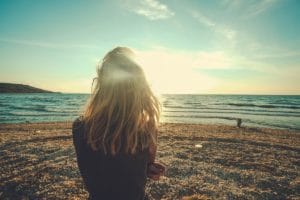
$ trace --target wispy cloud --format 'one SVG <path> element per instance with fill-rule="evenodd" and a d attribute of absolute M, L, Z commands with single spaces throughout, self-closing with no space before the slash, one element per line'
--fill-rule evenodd
<path fill-rule="evenodd" d="M 232 41 L 233 43 L 235 40 L 235 36 L 236 38 L 237 33 L 235 30 L 230 28 L 223 25 L 221 25 L 217 23 L 208 17 L 204 15 L 198 11 L 191 11 L 192 16 L 200 23 L 211 29 L 213 31 L 219 34 L 220 34 L 228 40 Z"/>
<path fill-rule="evenodd" d="M 243 14 L 245 18 L 246 17 L 253 17 L 258 15 L 266 11 L 274 5 L 276 3 L 280 1 L 278 0 L 256 0 L 250 1 L 232 0 L 223 0 L 223 5 L 225 5 L 228 9 L 233 10 L 235 9 L 244 10 Z"/>
<path fill-rule="evenodd" d="M 248 9 L 249 15 L 250 16 L 254 16 L 259 14 L 263 12 L 269 8 L 275 3 L 278 1 L 276 0 L 262 0 L 249 6 L 249 11 Z"/>
<path fill-rule="evenodd" d="M 46 48 L 53 48 L 62 49 L 75 48 L 92 49 L 96 49 L 100 47 L 93 45 L 75 44 L 69 44 L 51 43 L 42 41 L 28 40 L 20 39 L 16 39 L 0 38 L 0 43 L 5 43 L 23 45 L 32 46 Z"/>
<path fill-rule="evenodd" d="M 255 59 L 271 59 L 269 58 L 278 59 L 286 59 L 295 58 L 291 60 L 286 60 L 286 62 L 298 60 L 299 62 L 300 51 L 297 49 L 293 49 L 280 46 L 265 46 L 258 44 L 255 49 L 252 49 L 250 53 L 251 53 L 251 56 L 248 57 L 252 57 Z"/>
<path fill-rule="evenodd" d="M 198 21 L 206 26 L 211 27 L 215 27 L 216 25 L 216 23 L 209 18 L 205 16 L 199 12 L 195 11 L 192 11 L 191 13 L 194 18 L 198 20 Z"/>
<path fill-rule="evenodd" d="M 128 0 L 124 2 L 126 3 L 125 4 L 129 10 L 137 14 L 145 17 L 149 19 L 150 20 L 157 20 L 169 18 L 175 15 L 175 13 L 169 9 L 167 5 L 163 4 L 160 2 L 156 0 Z"/>
<path fill-rule="evenodd" d="M 239 6 L 242 2 L 241 0 L 225 0 L 221 1 L 222 4 L 230 8 L 234 8 Z"/>

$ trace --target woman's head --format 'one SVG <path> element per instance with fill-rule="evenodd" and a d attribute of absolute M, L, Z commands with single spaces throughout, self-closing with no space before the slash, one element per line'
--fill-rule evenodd
<path fill-rule="evenodd" d="M 115 154 L 119 152 L 134 153 L 139 149 L 146 149 L 150 143 L 156 143 L 156 139 L 155 135 L 159 118 L 159 102 L 153 94 L 148 84 L 142 69 L 133 59 L 134 55 L 133 51 L 125 47 L 117 47 L 106 54 L 97 70 L 98 77 L 96 79 L 96 84 L 93 90 L 92 95 L 84 115 L 86 127 L 86 138 L 89 145 L 95 150 L 102 150 L 106 153 Z"/>

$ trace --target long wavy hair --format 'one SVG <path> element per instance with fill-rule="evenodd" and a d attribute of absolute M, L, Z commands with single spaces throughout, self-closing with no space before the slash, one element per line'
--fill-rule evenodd
<path fill-rule="evenodd" d="M 156 145 L 157 141 L 157 128 L 159 120 L 160 109 L 160 105 L 158 100 L 153 93 L 145 77 L 143 70 L 133 59 L 134 54 L 133 51 L 126 47 L 117 47 L 106 54 L 102 61 L 97 68 L 97 74 L 96 83 L 85 111 L 83 117 L 85 124 L 85 138 L 93 150 L 103 150 L 103 152 L 114 155 L 120 152 L 124 152 L 129 154 L 133 154 L 148 148 L 150 144 Z"/>

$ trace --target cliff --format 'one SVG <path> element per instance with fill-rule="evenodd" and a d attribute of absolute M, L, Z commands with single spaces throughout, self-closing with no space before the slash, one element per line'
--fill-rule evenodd
<path fill-rule="evenodd" d="M 0 83 L 0 93 L 54 93 L 51 91 L 49 91 L 41 89 L 27 85 L 20 84 L 8 83 Z"/>

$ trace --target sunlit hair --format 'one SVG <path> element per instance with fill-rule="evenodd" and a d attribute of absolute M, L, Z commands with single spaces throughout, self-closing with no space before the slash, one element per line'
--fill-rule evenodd
<path fill-rule="evenodd" d="M 129 48 L 123 47 L 117 47 L 106 54 L 102 61 L 97 68 L 97 73 L 96 84 L 93 89 L 92 94 L 84 114 L 85 128 L 85 135 L 87 142 L 93 150 L 102 150 L 113 155 L 122 152 L 133 154 L 140 150 L 144 150 L 152 143 L 156 144 L 156 135 L 159 118 L 160 109 L 160 105 L 148 84 L 143 71 L 139 65 L 133 60 L 134 54 Z"/>

